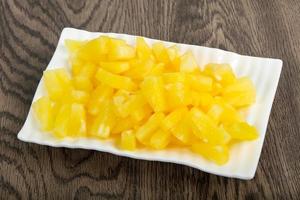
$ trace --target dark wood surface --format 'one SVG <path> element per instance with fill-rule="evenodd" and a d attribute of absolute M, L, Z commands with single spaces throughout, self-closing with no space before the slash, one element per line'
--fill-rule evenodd
<path fill-rule="evenodd" d="M 300 0 L 278 0 L 274 1 L 250 0 L 179 1 L 173 0 L 125 1 L 67 0 L 0 0 L 0 115 L 0 199 L 148 199 L 299 199 L 300 191 L 300 92 Z M 244 181 L 212 175 L 187 167 L 173 164 L 135 160 L 116 156 L 110 154 L 85 150 L 73 150 L 61 148 L 53 148 L 20 142 L 16 136 L 23 124 L 28 112 L 37 84 L 55 49 L 61 30 L 65 27 L 75 27 L 92 31 L 115 32 L 141 35 L 159 39 L 219 48 L 254 56 L 281 58 L 284 64 L 268 127 L 266 138 L 255 178 L 249 181 Z"/>

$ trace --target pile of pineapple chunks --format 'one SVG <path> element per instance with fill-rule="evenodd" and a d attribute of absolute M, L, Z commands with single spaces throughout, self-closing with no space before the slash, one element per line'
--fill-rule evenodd
<path fill-rule="evenodd" d="M 255 89 L 250 79 L 246 77 L 237 78 L 228 64 L 207 64 L 202 70 L 198 65 L 192 52 L 188 51 L 182 54 L 176 45 L 167 47 L 161 42 L 154 43 L 151 48 L 142 37 L 137 37 L 135 46 L 131 46 L 123 40 L 105 36 L 101 36 L 95 39 L 87 41 L 65 40 L 65 44 L 69 55 L 70 71 L 66 68 L 60 68 L 44 71 L 43 81 L 47 94 L 33 103 L 34 112 L 42 130 L 51 132 L 56 138 L 73 137 L 71 138 L 86 137 L 101 139 L 112 139 L 119 148 L 126 150 L 134 150 L 138 148 L 145 148 L 156 150 L 172 147 L 189 149 L 209 160 L 221 165 L 226 163 L 229 158 L 229 147 L 236 142 L 256 139 L 258 135 L 256 128 L 245 121 L 243 111 L 255 102 Z"/>

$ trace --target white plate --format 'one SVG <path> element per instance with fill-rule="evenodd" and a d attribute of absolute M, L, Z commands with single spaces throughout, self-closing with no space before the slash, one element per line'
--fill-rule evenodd
<path fill-rule="evenodd" d="M 103 141 L 92 139 L 67 139 L 62 141 L 56 139 L 49 134 L 41 131 L 33 117 L 32 106 L 30 109 L 25 124 L 18 134 L 18 138 L 23 141 L 56 147 L 61 147 L 91 149 L 111 153 L 117 155 L 146 160 L 151 160 L 181 164 L 189 166 L 210 173 L 223 176 L 244 179 L 252 179 L 255 173 L 261 152 L 272 104 L 279 79 L 282 66 L 282 61 L 278 59 L 273 59 L 245 56 L 223 50 L 186 44 L 177 44 L 181 51 L 192 50 L 200 66 L 204 65 L 211 62 L 218 63 L 229 63 L 233 68 L 238 77 L 246 75 L 252 79 L 257 91 L 257 102 L 250 108 L 247 121 L 252 124 L 258 129 L 260 135 L 258 140 L 250 142 L 243 142 L 232 147 L 230 151 L 230 160 L 226 165 L 218 166 L 187 150 L 180 149 L 156 151 L 142 150 L 138 150 L 133 152 L 120 150 L 113 145 L 112 141 Z M 101 33 L 89 32 L 72 28 L 64 28 L 62 32 L 55 52 L 47 68 L 50 69 L 67 66 L 67 52 L 63 42 L 66 39 L 87 40 L 92 39 L 101 35 L 105 35 L 126 40 L 130 44 L 134 44 L 136 36 L 124 34 L 108 33 Z M 36 92 L 33 99 L 35 101 L 44 94 L 43 81 L 40 81 Z M 152 39 L 145 38 L 149 45 L 159 40 Z M 175 43 L 163 41 L 168 46 Z"/>

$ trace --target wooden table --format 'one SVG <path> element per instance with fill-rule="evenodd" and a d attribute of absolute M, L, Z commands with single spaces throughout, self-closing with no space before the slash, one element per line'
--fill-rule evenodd
<path fill-rule="evenodd" d="M 121 1 L 104 1 L 22 0 L 1 0 L 0 7 L 0 70 L 0 195 L 1 199 L 15 198 L 20 199 L 118 199 L 122 198 L 133 199 L 299 199 L 300 191 L 300 145 L 300 35 L 300 0 L 262 1 L 257 0 L 179 1 L 172 0 L 158 1 Z M 28 112 L 37 85 L 55 49 L 61 30 L 65 27 L 75 27 L 92 31 L 115 32 L 139 35 L 170 41 L 215 47 L 253 56 L 281 58 L 284 64 L 268 127 L 266 138 L 255 178 L 250 181 L 245 181 L 211 175 L 188 167 L 164 163 L 135 160 L 94 151 L 53 148 L 20 142 L 16 136 L 23 124 Z"/>

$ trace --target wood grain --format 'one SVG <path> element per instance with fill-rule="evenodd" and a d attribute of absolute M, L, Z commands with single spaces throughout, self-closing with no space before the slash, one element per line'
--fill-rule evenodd
<path fill-rule="evenodd" d="M 250 0 L 178 1 L 174 0 L 154 1 L 135 1 L 59 0 L 0 0 L 0 126 L 0 199 L 207 199 L 299 199 L 300 191 L 300 114 L 300 0 L 280 0 L 268 1 Z M 65 27 L 74 27 L 94 31 L 128 33 L 177 42 L 220 48 L 248 55 L 280 58 L 285 62 L 270 119 L 266 138 L 255 178 L 250 181 L 243 181 L 210 175 L 188 167 L 164 163 L 135 160 L 98 152 L 83 150 L 73 150 L 61 148 L 53 148 L 20 142 L 16 137 L 23 124 L 28 112 L 33 95 L 43 71 L 46 67 L 55 49 L 61 30 Z"/>

